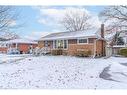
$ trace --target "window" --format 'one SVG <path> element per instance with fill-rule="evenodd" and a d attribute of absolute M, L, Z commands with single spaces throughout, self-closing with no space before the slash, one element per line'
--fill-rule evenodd
<path fill-rule="evenodd" d="M 67 40 L 64 40 L 64 47 L 66 50 L 67 46 Z"/>
<path fill-rule="evenodd" d="M 53 48 L 56 49 L 58 48 L 67 49 L 67 43 L 68 45 L 67 40 L 54 40 L 53 43 Z"/>
<path fill-rule="evenodd" d="M 55 39 L 54 44 L 54 48 L 57 48 L 57 41 Z"/>
<path fill-rule="evenodd" d="M 78 43 L 81 44 L 88 43 L 88 39 L 78 39 Z"/>
<path fill-rule="evenodd" d="M 48 47 L 48 42 L 46 41 L 44 41 L 44 46 L 47 47 Z"/>
<path fill-rule="evenodd" d="M 64 46 L 63 41 L 64 40 L 58 40 L 57 43 L 57 47 L 59 48 L 63 48 L 63 44 Z"/>

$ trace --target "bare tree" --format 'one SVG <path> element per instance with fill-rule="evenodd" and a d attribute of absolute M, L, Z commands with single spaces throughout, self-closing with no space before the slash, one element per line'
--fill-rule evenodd
<path fill-rule="evenodd" d="M 19 36 L 15 33 L 10 32 L 11 29 L 16 29 L 21 26 L 19 25 L 15 25 L 16 22 L 19 16 L 19 14 L 17 10 L 14 6 L 0 6 L 0 38 L 3 39 L 12 39 L 19 38 Z"/>
<path fill-rule="evenodd" d="M 20 38 L 16 33 L 12 32 L 8 31 L 10 32 L 6 31 L 3 31 L 5 32 L 0 32 L 0 41 L 4 41 L 14 39 Z"/>
<path fill-rule="evenodd" d="M 13 28 L 13 24 L 15 20 L 16 21 L 18 17 L 18 13 L 16 11 L 15 7 L 11 6 L 0 6 L 0 31 L 5 31 L 9 29 L 9 28 Z"/>
<path fill-rule="evenodd" d="M 126 28 L 127 26 L 127 6 L 121 6 L 123 5 L 119 6 L 111 6 L 107 7 L 99 14 L 100 18 L 102 18 L 104 22 L 105 22 L 109 21 L 110 23 L 108 27 L 108 29 L 109 31 L 117 27 L 118 28 L 124 28 L 122 27 Z"/>
<path fill-rule="evenodd" d="M 72 11 L 67 11 L 64 16 L 62 20 L 63 21 L 60 21 L 61 24 L 66 30 L 71 32 L 72 31 L 80 31 L 88 29 L 92 28 L 91 27 L 91 26 L 88 21 L 91 19 L 91 16 L 89 15 L 85 12 L 78 10 L 79 11 L 75 10 L 77 11 L 74 10 Z"/>

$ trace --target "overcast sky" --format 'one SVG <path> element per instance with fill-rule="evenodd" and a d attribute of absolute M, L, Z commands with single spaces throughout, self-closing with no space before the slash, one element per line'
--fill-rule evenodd
<path fill-rule="evenodd" d="M 35 39 L 39 39 L 42 35 L 44 35 L 48 33 L 57 32 L 61 32 L 65 30 L 58 24 L 60 23 L 58 23 L 62 16 L 64 15 L 65 11 L 69 9 L 74 10 L 79 9 L 86 12 L 86 11 L 93 16 L 93 20 L 91 22 L 97 27 L 99 27 L 100 23 L 101 23 L 99 19 L 98 18 L 98 14 L 103 10 L 105 6 L 17 6 L 18 10 L 20 10 L 19 13 L 20 11 L 20 16 L 19 20 L 14 23 L 14 25 L 22 22 L 24 23 L 23 27 L 20 28 L 14 31 L 15 32 L 23 38 Z"/>

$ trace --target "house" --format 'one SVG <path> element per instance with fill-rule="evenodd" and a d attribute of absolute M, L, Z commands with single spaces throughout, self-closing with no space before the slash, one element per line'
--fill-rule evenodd
<path fill-rule="evenodd" d="M 0 41 L 0 53 L 6 53 L 8 48 L 7 47 L 6 41 Z"/>
<path fill-rule="evenodd" d="M 21 53 L 19 54 L 26 53 L 24 54 L 28 53 L 31 53 L 34 48 L 37 47 L 37 42 L 31 40 L 25 39 L 12 39 L 14 40 L 5 41 L 1 41 L 0 44 L 0 52 L 3 53 Z"/>
<path fill-rule="evenodd" d="M 51 49 L 51 53 L 54 49 L 55 50 L 61 49 L 62 50 L 62 54 L 71 55 L 72 55 L 72 56 L 76 54 L 80 51 L 82 52 L 85 51 L 89 51 L 91 52 L 91 56 L 105 56 L 105 52 L 106 40 L 104 38 L 104 24 L 102 24 L 100 29 L 99 30 L 97 29 L 93 29 L 81 31 L 71 32 L 67 32 L 53 33 L 43 37 L 42 38 L 38 40 L 38 47 L 41 48 L 47 47 Z M 98 30 L 100 33 L 99 35 L 97 32 Z"/>
<path fill-rule="evenodd" d="M 109 43 L 110 45 L 107 47 L 110 48 L 110 52 L 112 52 L 112 55 L 118 55 L 120 51 L 120 49 L 125 48 L 127 48 L 127 30 L 119 30 L 121 31 L 117 31 L 113 34 L 112 38 Z M 120 33 L 119 36 L 120 37 L 122 38 L 124 43 L 119 44 L 117 43 L 118 44 L 114 43 L 116 44 L 113 43 L 115 35 L 117 32 Z"/>

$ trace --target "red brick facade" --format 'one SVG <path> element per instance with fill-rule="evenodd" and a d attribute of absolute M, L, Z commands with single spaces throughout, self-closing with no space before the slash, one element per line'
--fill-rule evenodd
<path fill-rule="evenodd" d="M 7 47 L 0 47 L 0 53 L 7 53 Z"/>
<path fill-rule="evenodd" d="M 68 55 L 74 55 L 78 52 L 77 51 L 83 50 L 84 51 L 91 51 L 93 56 L 94 46 L 94 44 L 93 43 L 83 44 L 79 44 L 77 43 L 77 39 L 73 39 L 75 40 L 68 40 L 68 48 L 67 52 L 68 50 Z"/>
<path fill-rule="evenodd" d="M 28 53 L 31 45 L 32 45 L 33 48 L 37 47 L 37 44 L 19 44 L 18 46 L 18 50 L 25 53 Z"/>
<path fill-rule="evenodd" d="M 104 49 L 105 43 L 106 42 L 102 40 L 98 40 L 96 41 L 96 38 L 88 38 L 88 43 L 84 44 L 81 44 L 77 43 L 77 39 L 72 39 L 68 40 L 68 48 L 65 50 L 63 51 L 65 52 L 69 55 L 75 55 L 76 54 L 78 50 L 89 51 L 91 51 L 91 53 L 93 56 L 96 51 L 96 55 L 102 55 L 102 53 L 105 53 L 105 47 Z M 41 48 L 45 46 L 44 43 L 44 41 L 39 41 L 38 44 L 39 47 Z M 53 49 L 53 41 L 48 41 L 49 43 L 50 48 Z M 95 43 L 95 41 L 96 42 L 96 46 Z M 103 46 L 102 44 L 103 41 Z"/>
<path fill-rule="evenodd" d="M 22 52 L 23 53 L 28 53 L 31 45 L 33 49 L 34 48 L 37 47 L 37 44 L 29 44 L 21 43 L 17 45 L 18 50 Z M 7 53 L 7 51 L 9 47 L 4 47 L 0 47 L 0 52 L 3 53 Z M 15 48 L 16 46 L 16 44 L 14 44 L 10 46 L 11 48 Z"/>

